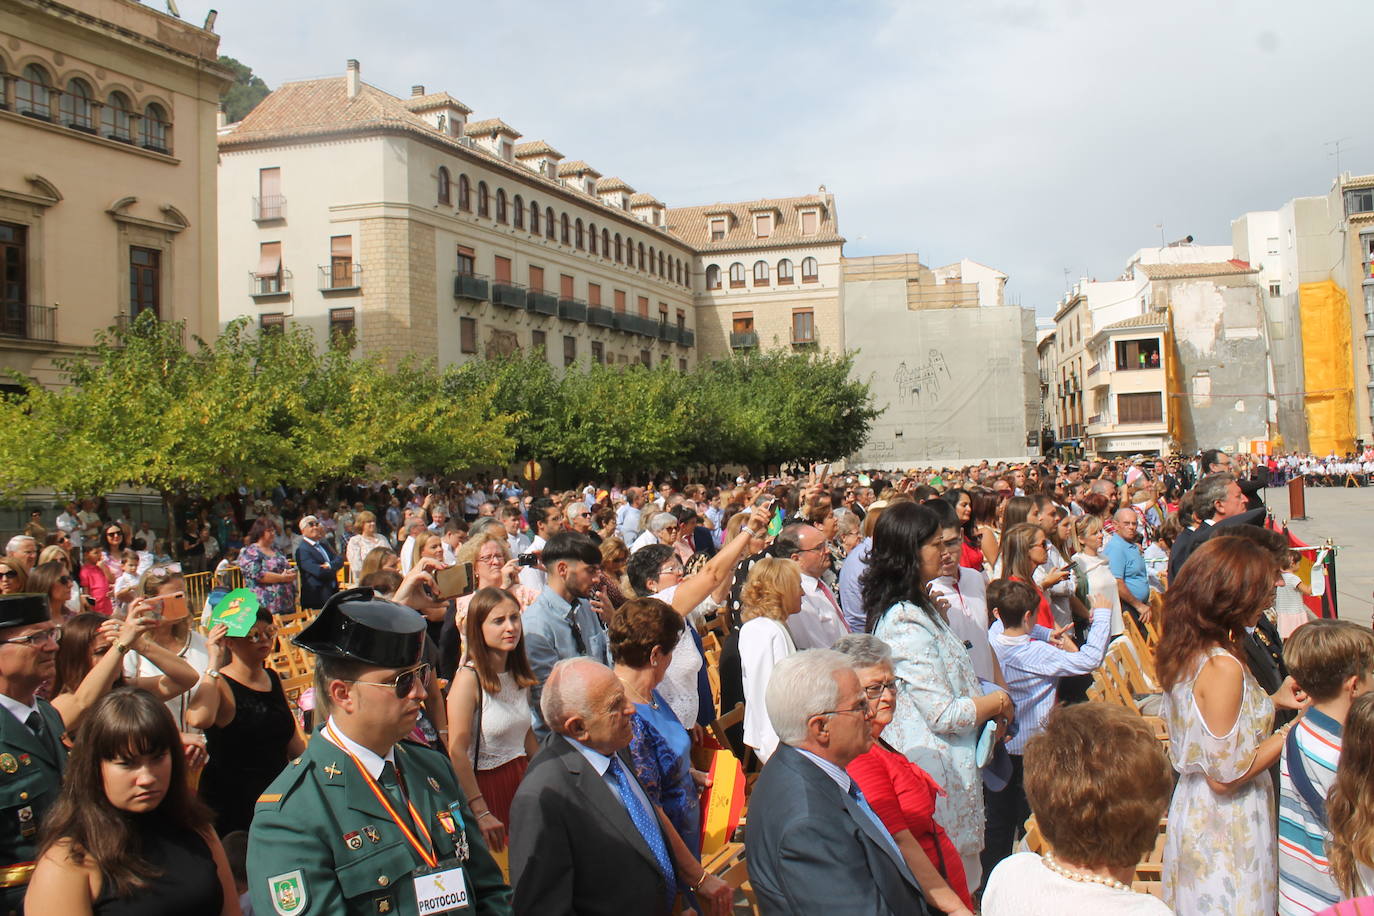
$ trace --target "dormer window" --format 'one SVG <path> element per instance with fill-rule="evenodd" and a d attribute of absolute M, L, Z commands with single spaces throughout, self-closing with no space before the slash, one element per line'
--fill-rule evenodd
<path fill-rule="evenodd" d="M 816 235 L 818 227 L 818 213 L 814 210 L 807 210 L 800 213 L 801 231 L 801 235 Z"/>
<path fill-rule="evenodd" d="M 506 161 L 511 161 L 513 156 L 513 143 L 507 140 L 502 140 L 500 146 L 500 154 L 502 159 Z"/>
<path fill-rule="evenodd" d="M 629 210 L 629 195 L 622 194 L 620 198 L 620 207 L 624 210 Z"/>
<path fill-rule="evenodd" d="M 712 242 L 724 240 L 726 233 L 726 218 L 714 218 L 710 220 L 710 238 Z"/>
<path fill-rule="evenodd" d="M 762 213 L 754 215 L 754 225 L 756 238 L 767 238 L 771 236 L 773 225 L 773 217 L 771 213 Z"/>
<path fill-rule="evenodd" d="M 590 196 L 595 196 L 595 180 L 591 178 L 587 178 L 585 181 L 585 192 Z"/>

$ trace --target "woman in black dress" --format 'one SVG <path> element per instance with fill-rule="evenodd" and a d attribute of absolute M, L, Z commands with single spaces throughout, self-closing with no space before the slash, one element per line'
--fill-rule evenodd
<path fill-rule="evenodd" d="M 305 746 L 277 674 L 264 664 L 274 649 L 276 628 L 270 610 L 259 609 L 256 622 L 246 637 L 226 637 L 228 659 L 219 670 L 233 694 L 233 708 L 222 705 L 219 717 L 205 732 L 209 760 L 200 781 L 201 796 L 216 812 L 215 826 L 221 836 L 236 830 L 248 830 L 257 798 L 293 758 L 303 753 Z"/>
<path fill-rule="evenodd" d="M 188 786 L 180 732 L 165 704 L 142 690 L 124 687 L 100 697 L 84 718 L 70 757 L 61 794 L 45 820 L 37 863 L 25 901 L 25 912 L 48 914 L 98 914 L 102 916 L 167 916 L 192 913 L 237 916 L 241 911 L 227 860 L 212 827 L 212 814 Z"/>

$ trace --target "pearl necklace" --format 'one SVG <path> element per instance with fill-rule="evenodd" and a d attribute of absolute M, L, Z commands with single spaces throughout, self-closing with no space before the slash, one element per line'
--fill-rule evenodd
<path fill-rule="evenodd" d="M 1133 888 L 1111 877 L 1082 872 L 1069 868 L 1058 862 L 1048 850 L 1041 854 L 1042 862 L 1048 869 L 1069 880 L 1084 883 L 1094 883 L 1117 890 L 1134 893 Z"/>

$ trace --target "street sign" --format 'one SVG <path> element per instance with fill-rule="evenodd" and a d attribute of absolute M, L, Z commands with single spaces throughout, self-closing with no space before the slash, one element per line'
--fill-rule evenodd
<path fill-rule="evenodd" d="M 532 481 L 538 480 L 542 474 L 542 469 L 539 463 L 534 460 L 530 460 L 524 466 L 523 470 L 524 476 L 527 480 Z"/>

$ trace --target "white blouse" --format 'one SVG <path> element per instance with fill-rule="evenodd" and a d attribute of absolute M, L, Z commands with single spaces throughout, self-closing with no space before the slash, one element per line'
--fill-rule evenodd
<path fill-rule="evenodd" d="M 476 765 L 477 770 L 490 770 L 526 754 L 525 738 L 531 727 L 528 687 L 517 687 L 512 672 L 499 672 L 500 690 L 494 695 L 481 690 L 481 738 Z M 477 717 L 474 711 L 473 731 L 476 732 Z"/>
<path fill-rule="evenodd" d="M 744 623 L 739 632 L 739 647 L 745 703 L 744 742 L 754 749 L 761 762 L 766 762 L 780 742 L 768 717 L 765 702 L 766 687 L 776 662 L 798 651 L 786 626 L 768 617 L 756 617 Z"/>

